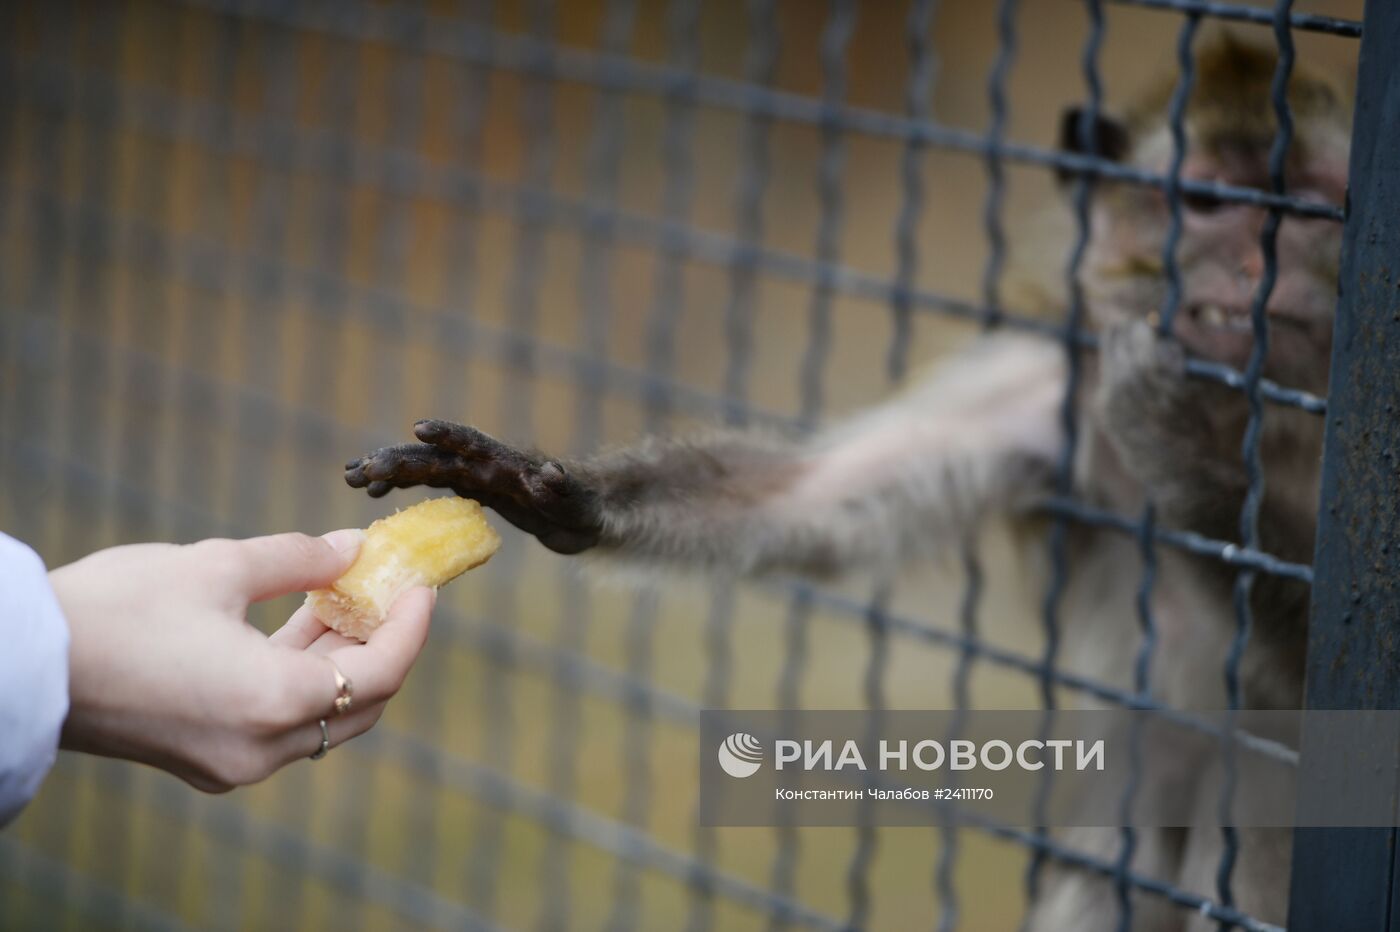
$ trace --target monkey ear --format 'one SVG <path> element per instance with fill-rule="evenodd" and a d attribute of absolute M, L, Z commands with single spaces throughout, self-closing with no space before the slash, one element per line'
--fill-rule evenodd
<path fill-rule="evenodd" d="M 1095 156 L 1117 162 L 1126 157 L 1129 147 L 1128 132 L 1122 123 L 1101 113 L 1095 114 L 1086 139 L 1083 132 L 1083 124 L 1091 117 L 1086 109 L 1075 106 L 1064 109 L 1061 119 L 1059 133 L 1059 148 L 1065 152 L 1078 155 Z M 1067 183 L 1075 177 L 1075 172 L 1059 169 L 1056 175 L 1062 184 Z M 1086 149 L 1085 142 L 1090 144 Z"/>

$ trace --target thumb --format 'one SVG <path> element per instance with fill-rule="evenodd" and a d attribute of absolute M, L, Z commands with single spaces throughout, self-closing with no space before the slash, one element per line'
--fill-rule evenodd
<path fill-rule="evenodd" d="M 236 542 L 235 571 L 241 595 L 251 602 L 328 586 L 346 572 L 355 561 L 364 537 L 363 530 L 351 528 L 333 531 L 319 538 L 299 533 L 288 533 L 252 538 Z"/>

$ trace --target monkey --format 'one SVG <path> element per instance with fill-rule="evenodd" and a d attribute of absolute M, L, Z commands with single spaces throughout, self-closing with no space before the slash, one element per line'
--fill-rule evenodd
<path fill-rule="evenodd" d="M 994 331 L 879 404 L 801 438 L 730 428 L 657 438 L 573 459 L 513 447 L 469 426 L 432 418 L 413 426 L 417 442 L 388 447 L 348 462 L 344 478 L 373 497 L 421 484 L 477 499 L 557 554 L 598 554 L 647 569 L 828 577 L 856 568 L 884 567 L 957 552 L 983 524 L 995 521 L 1031 531 L 1045 526 L 1044 502 L 1055 494 L 1066 437 L 1061 411 L 1070 385 L 1065 347 L 1039 335 Z M 1245 368 L 1254 345 L 1250 310 L 1266 268 L 1260 238 L 1265 209 L 1187 193 L 1174 257 L 1182 287 L 1169 332 L 1159 326 L 1168 291 L 1166 246 L 1172 211 L 1163 187 L 1099 178 L 1090 183 L 1088 241 L 1077 279 L 1098 351 L 1086 354 L 1072 406 L 1080 429 L 1070 476 L 1074 498 L 1120 514 L 1138 515 L 1150 502 L 1159 525 L 1237 543 L 1249 477 L 1241 450 L 1250 408 L 1240 391 L 1184 373 L 1188 357 Z M 1266 189 L 1277 122 L 1269 100 L 1277 53 L 1226 32 L 1198 46 L 1180 177 Z M 1159 636 L 1152 667 L 1152 698 L 1175 709 L 1224 709 L 1223 660 L 1235 635 L 1234 569 L 1215 559 L 1161 547 L 1151 602 Z M 1277 232 L 1277 277 L 1265 307 L 1270 337 L 1262 374 L 1279 383 L 1321 395 L 1326 390 L 1341 244 L 1339 223 L 1287 215 Z M 1142 561 L 1130 537 L 1075 523 L 1066 536 L 1069 576 L 1059 608 L 1064 627 L 1061 664 L 1079 673 L 1124 686 L 1140 639 L 1134 602 Z M 1264 549 L 1288 561 L 1310 561 L 1320 486 L 1321 418 L 1273 405 L 1264 414 L 1259 447 L 1267 483 L 1257 525 Z M 1352 92 L 1338 80 L 1299 65 L 1286 91 L 1295 124 L 1284 170 L 1289 194 L 1334 204 L 1345 199 Z M 1255 625 L 1239 671 L 1246 708 L 1293 709 L 1301 707 L 1308 593 L 1301 581 L 1259 574 L 1250 592 Z M 1060 145 L 1166 176 L 1174 153 L 1167 109 L 1177 81 L 1172 76 L 1149 88 L 1117 118 L 1071 110 L 1063 122 Z M 1112 880 L 1070 867 L 1050 867 L 1026 921 L 1030 930 L 1117 928 L 1120 908 Z M 1140 830 L 1132 869 L 1214 899 L 1221 830 Z M 1234 875 L 1235 908 L 1267 922 L 1282 923 L 1286 912 L 1291 832 L 1245 831 Z M 1216 923 L 1134 890 L 1133 929 L 1210 929 Z M 1065 840 L 1110 863 L 1118 854 L 1119 832 L 1100 829 L 1067 833 Z M 1164 774 L 1142 793 L 1192 793 L 1192 774 Z"/>

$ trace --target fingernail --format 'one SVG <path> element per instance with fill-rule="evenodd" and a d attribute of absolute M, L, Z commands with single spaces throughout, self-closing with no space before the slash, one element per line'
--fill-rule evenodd
<path fill-rule="evenodd" d="M 346 528 L 333 531 L 323 535 L 322 539 L 331 545 L 339 554 L 346 555 L 357 552 L 365 536 L 364 531 L 357 528 Z"/>

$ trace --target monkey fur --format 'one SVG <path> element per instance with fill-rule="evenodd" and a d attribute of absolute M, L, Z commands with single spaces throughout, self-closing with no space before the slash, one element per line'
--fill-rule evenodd
<path fill-rule="evenodd" d="M 646 438 L 628 447 L 568 461 L 512 448 L 470 427 L 430 419 L 414 426 L 418 442 L 386 448 L 347 464 L 346 480 L 374 496 L 414 484 L 445 488 L 479 500 L 559 554 L 594 551 L 646 566 L 710 569 L 741 574 L 796 573 L 823 576 L 854 567 L 877 567 L 954 551 L 986 520 L 1034 523 L 1053 485 L 1064 436 L 1059 417 L 1067 376 L 1063 347 L 1043 338 L 997 332 L 888 401 L 801 440 L 724 429 L 679 439 Z M 1085 355 L 1085 377 L 1075 402 L 1081 428 L 1072 482 L 1077 499 L 1133 517 L 1152 501 L 1159 525 L 1237 542 L 1247 482 L 1241 451 L 1248 410 L 1243 394 L 1184 374 L 1187 355 L 1244 369 L 1253 346 L 1250 312 L 1263 273 L 1262 208 L 1187 197 L 1177 257 L 1183 291 L 1169 336 L 1154 326 L 1167 298 L 1163 254 L 1171 214 L 1162 189 L 1099 180 L 1092 185 L 1090 243 L 1079 277 L 1100 352 Z M 1201 48 L 1186 122 L 1188 145 L 1181 177 L 1268 188 L 1267 162 L 1276 127 L 1269 95 L 1277 55 L 1226 34 Z M 1235 632 L 1234 570 L 1221 563 L 1163 547 L 1152 601 L 1159 637 L 1152 668 L 1153 698 L 1176 709 L 1212 710 L 1227 706 L 1221 666 Z M 1271 337 L 1263 374 L 1282 384 L 1321 394 L 1326 388 L 1342 231 L 1334 222 L 1288 216 L 1277 231 L 1278 277 L 1266 307 Z M 1078 526 L 1069 535 L 1071 575 L 1062 601 L 1064 667 L 1125 688 L 1139 640 L 1134 599 L 1142 563 L 1129 538 Z M 1275 406 L 1265 411 L 1260 451 L 1268 483 L 1258 523 L 1263 549 L 1292 561 L 1310 560 L 1318 499 L 1322 423 L 1315 415 Z M 1299 582 L 1260 574 L 1253 587 L 1254 630 L 1240 670 L 1247 707 L 1291 709 L 1301 706 L 1308 592 Z M 1335 203 L 1344 199 L 1351 107 L 1349 92 L 1335 82 L 1298 67 L 1288 88 L 1296 129 L 1285 167 L 1289 193 Z M 1032 930 L 1117 928 L 1121 909 L 1112 880 L 1066 866 L 1050 866 L 1026 924 Z M 1131 869 L 1214 899 L 1221 832 L 1141 829 Z M 1283 923 L 1286 913 L 1291 832 L 1244 830 L 1233 882 L 1235 907 L 1267 922 Z M 1148 92 L 1118 123 L 1101 116 L 1090 131 L 1098 154 L 1166 175 L 1173 152 L 1166 111 L 1173 80 Z M 1141 891 L 1133 891 L 1134 930 L 1210 929 L 1214 923 Z M 1121 842 L 1115 829 L 1064 832 L 1063 841 L 1105 861 L 1115 860 Z M 1193 792 L 1189 778 L 1148 775 L 1142 794 Z M 1062 146 L 1080 151 L 1082 114 L 1068 114 Z"/>

